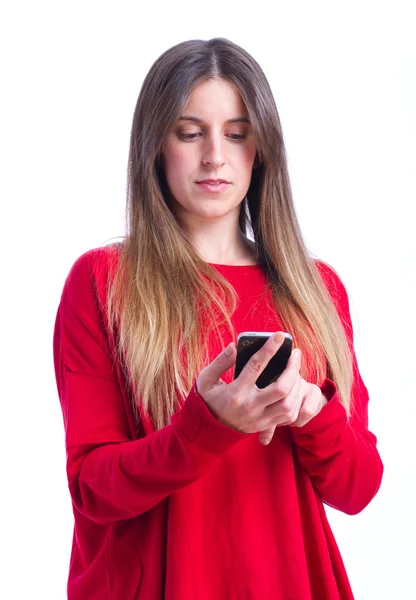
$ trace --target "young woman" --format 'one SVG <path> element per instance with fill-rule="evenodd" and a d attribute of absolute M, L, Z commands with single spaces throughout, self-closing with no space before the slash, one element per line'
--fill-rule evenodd
<path fill-rule="evenodd" d="M 326 263 L 310 258 L 301 236 L 292 201 L 281 127 L 271 90 L 259 65 L 246 51 L 224 38 L 193 40 L 176 45 L 160 56 L 148 73 L 138 99 L 132 127 L 128 179 L 128 228 L 123 243 L 90 250 L 77 259 L 66 280 L 57 316 L 54 338 L 55 370 L 66 430 L 67 471 L 75 521 L 68 585 L 69 600 L 332 600 L 353 598 L 343 563 L 326 517 L 324 503 L 351 515 L 360 512 L 378 492 L 383 469 L 367 419 L 368 393 L 357 368 L 347 293 L 336 272 Z M 260 390 L 255 380 L 282 343 L 282 331 L 291 333 L 295 347 L 279 380 Z M 234 380 L 237 334 L 243 331 L 276 331 Z"/>

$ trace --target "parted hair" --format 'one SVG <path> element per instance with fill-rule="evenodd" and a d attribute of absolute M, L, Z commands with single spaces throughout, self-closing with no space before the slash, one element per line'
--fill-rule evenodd
<path fill-rule="evenodd" d="M 171 47 L 156 60 L 145 78 L 136 104 L 131 131 L 127 185 L 126 231 L 115 272 L 108 289 L 107 316 L 112 330 L 117 331 L 116 352 L 131 385 L 137 417 L 139 406 L 151 419 L 156 429 L 168 424 L 180 398 L 186 397 L 201 369 L 208 363 L 208 336 L 217 335 L 223 348 L 226 340 L 235 339 L 231 318 L 237 302 L 236 292 L 231 285 L 217 270 L 202 259 L 184 233 L 169 206 L 168 191 L 161 160 L 161 150 L 167 134 L 176 123 L 193 89 L 206 80 L 221 78 L 235 85 L 247 109 L 256 144 L 257 161 L 246 197 L 241 204 L 239 225 L 244 235 L 251 234 L 255 242 L 259 264 L 266 274 L 273 302 L 287 331 L 291 333 L 295 345 L 303 351 L 301 376 L 318 385 L 327 376 L 334 381 L 349 415 L 352 378 L 352 350 L 343 325 L 318 269 L 303 240 L 293 203 L 281 124 L 270 86 L 260 66 L 247 51 L 224 37 L 209 40 L 189 40 Z"/>

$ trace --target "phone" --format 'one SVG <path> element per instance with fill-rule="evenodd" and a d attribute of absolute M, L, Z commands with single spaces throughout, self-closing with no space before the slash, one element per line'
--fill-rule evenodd
<path fill-rule="evenodd" d="M 236 379 L 248 361 L 266 342 L 275 332 L 243 332 L 238 335 L 237 342 L 237 355 L 234 375 L 234 379 Z M 285 340 L 276 353 L 271 359 L 262 372 L 256 381 L 257 388 L 264 388 L 273 382 L 277 380 L 286 367 L 288 361 L 292 350 L 293 339 L 289 333 L 284 332 Z"/>

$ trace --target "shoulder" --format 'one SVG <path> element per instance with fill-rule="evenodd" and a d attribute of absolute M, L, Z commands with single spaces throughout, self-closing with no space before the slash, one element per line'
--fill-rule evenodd
<path fill-rule="evenodd" d="M 348 308 L 348 295 L 344 284 L 340 276 L 334 267 L 323 261 L 322 260 L 314 259 L 315 265 L 329 293 L 336 304 Z"/>
<path fill-rule="evenodd" d="M 348 294 L 344 284 L 335 268 L 324 261 L 315 259 L 314 261 L 323 282 L 327 289 L 341 321 L 347 333 L 348 337 L 352 339 L 353 331 Z"/>
<path fill-rule="evenodd" d="M 80 255 L 74 262 L 70 269 L 65 281 L 62 296 L 66 298 L 70 304 L 78 304 L 84 301 L 92 294 L 104 299 L 109 279 L 118 261 L 121 249 L 121 244 L 110 245 L 91 249 Z"/>
<path fill-rule="evenodd" d="M 112 266 L 117 262 L 121 248 L 121 244 L 111 244 L 113 245 L 104 246 L 91 249 L 80 255 L 74 262 L 67 277 L 67 280 L 84 275 L 96 275 L 105 270 L 109 271 Z"/>
<path fill-rule="evenodd" d="M 66 278 L 57 312 L 54 333 L 54 345 L 55 367 L 58 374 L 59 386 L 63 386 L 67 371 L 78 375 L 100 377 L 106 379 L 112 379 L 114 375 L 111 356 L 113 351 L 112 344 L 106 311 L 107 291 L 107 283 L 112 264 L 117 260 L 118 250 L 114 246 L 91 249 L 79 256 L 72 265 Z M 87 380 L 83 380 L 87 386 Z"/>

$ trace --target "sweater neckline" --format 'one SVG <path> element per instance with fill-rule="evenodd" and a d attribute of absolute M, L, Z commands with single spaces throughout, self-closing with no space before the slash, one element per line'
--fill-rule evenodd
<path fill-rule="evenodd" d="M 242 270 L 246 269 L 248 270 L 257 269 L 261 266 L 258 263 L 254 264 L 235 265 L 225 264 L 211 263 L 207 263 L 211 266 L 216 268 L 220 268 L 228 270 Z"/>

